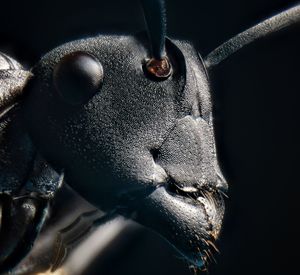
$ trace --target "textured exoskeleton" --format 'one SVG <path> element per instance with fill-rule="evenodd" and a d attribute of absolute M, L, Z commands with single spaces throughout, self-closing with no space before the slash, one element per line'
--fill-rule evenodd
<path fill-rule="evenodd" d="M 165 38 L 164 16 L 162 7 L 163 1 L 142 1 L 149 32 L 136 35 L 119 36 L 115 35 L 102 35 L 65 44 L 47 53 L 30 72 L 23 70 L 19 64 L 2 53 L 0 57 L 0 126 L 0 152 L 1 156 L 0 171 L 0 265 L 3 271 L 10 269 L 25 256 L 44 222 L 49 204 L 63 182 L 68 184 L 89 202 L 108 214 L 101 222 L 118 214 L 128 217 L 158 232 L 174 246 L 196 267 L 203 267 L 210 257 L 211 249 L 215 249 L 214 243 L 220 232 L 224 211 L 223 195 L 228 186 L 220 171 L 216 155 L 209 81 L 207 71 L 240 48 L 258 38 L 299 20 L 300 14 L 299 5 L 269 19 L 226 42 L 202 60 L 196 50 L 189 43 Z"/>

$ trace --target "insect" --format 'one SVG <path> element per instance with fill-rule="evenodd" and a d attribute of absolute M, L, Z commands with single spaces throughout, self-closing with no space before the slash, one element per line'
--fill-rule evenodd
<path fill-rule="evenodd" d="M 183 254 L 197 268 L 202 268 L 211 256 L 211 251 L 215 249 L 214 242 L 220 232 L 224 209 L 222 193 L 226 191 L 227 185 L 219 169 L 215 149 L 211 110 L 210 85 L 208 75 L 216 65 L 242 47 L 258 38 L 299 20 L 299 6 L 287 10 L 229 40 L 202 60 L 191 44 L 165 38 L 165 17 L 161 1 L 142 1 L 148 28 L 147 33 L 130 36 L 103 36 L 71 42 L 61 46 L 47 54 L 30 72 L 24 71 L 19 63 L 1 53 L 1 215 L 0 263 L 3 271 L 11 269 L 26 255 L 44 223 L 48 207 L 56 192 L 66 182 L 91 203 L 107 212 L 107 216 L 101 218 L 100 223 L 120 214 L 131 218 L 161 234 Z"/>

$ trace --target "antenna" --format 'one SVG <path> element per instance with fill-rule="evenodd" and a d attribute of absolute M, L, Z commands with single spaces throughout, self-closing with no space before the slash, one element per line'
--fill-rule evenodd
<path fill-rule="evenodd" d="M 171 65 L 165 51 L 166 29 L 166 21 L 165 4 L 164 0 L 140 0 L 143 9 L 145 21 L 146 21 L 147 31 L 151 47 L 151 58 L 148 60 L 146 60 L 145 68 L 147 72 L 151 76 L 162 80 L 167 78 L 171 75 L 172 69 Z"/>
<path fill-rule="evenodd" d="M 218 47 L 208 54 L 204 60 L 205 64 L 207 68 L 215 66 L 245 46 L 256 40 L 268 35 L 276 32 L 290 25 L 300 22 L 300 4 L 297 5 L 284 11 L 277 14 L 271 17 L 235 36 L 224 43 Z"/>

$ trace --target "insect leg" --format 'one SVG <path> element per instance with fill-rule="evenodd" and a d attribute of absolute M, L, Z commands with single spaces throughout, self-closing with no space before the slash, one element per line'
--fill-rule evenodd
<path fill-rule="evenodd" d="M 1 198 L 1 223 L 0 246 L 0 273 L 8 271 L 14 266 L 27 254 L 40 230 L 40 226 L 43 222 L 47 213 L 47 202 L 39 198 L 32 196 L 24 196 L 15 198 L 2 193 Z"/>
<path fill-rule="evenodd" d="M 0 193 L 1 209 L 0 253 L 0 272 L 7 272 L 19 263 L 28 253 L 31 249 L 34 242 L 45 222 L 47 216 L 49 205 L 56 191 L 61 187 L 63 180 L 63 174 L 58 174 L 40 157 L 36 156 L 32 170 L 24 186 L 17 192 L 7 192 Z"/>
<path fill-rule="evenodd" d="M 53 257 L 52 266 L 51 271 L 54 272 L 57 268 L 61 266 L 65 259 L 69 251 L 76 244 L 90 232 L 93 227 L 98 226 L 112 219 L 116 216 L 115 213 L 104 214 L 98 210 L 94 210 L 83 213 L 78 217 L 68 226 L 60 230 L 57 234 Z"/>

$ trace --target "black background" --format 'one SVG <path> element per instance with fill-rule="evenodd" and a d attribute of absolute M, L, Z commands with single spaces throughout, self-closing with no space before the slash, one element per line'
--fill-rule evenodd
<path fill-rule="evenodd" d="M 219 156 L 225 174 L 230 184 L 230 188 L 223 233 L 218 244 L 221 254 L 217 256 L 218 264 L 211 265 L 210 274 L 215 275 L 279 274 L 284 275 L 299 274 L 299 229 L 298 224 L 300 208 L 299 151 L 299 100 L 300 26 L 298 25 L 248 46 L 223 63 L 211 73 L 215 103 L 216 128 Z M 30 68 L 45 53 L 64 42 L 101 33 L 133 33 L 144 29 L 143 17 L 137 1 L 90 1 L 53 1 L 11 1 L 7 3 L 1 0 L 0 19 L 0 49 L 8 53 Z M 296 1 L 280 0 L 229 0 L 225 1 L 167 0 L 168 36 L 192 41 L 203 56 L 232 36 L 265 18 L 296 3 Z M 127 238 L 123 237 L 122 244 L 112 247 L 106 258 L 98 259 L 85 274 L 173 274 L 191 274 L 186 264 L 175 256 L 173 249 L 151 232 L 144 231 Z"/>

